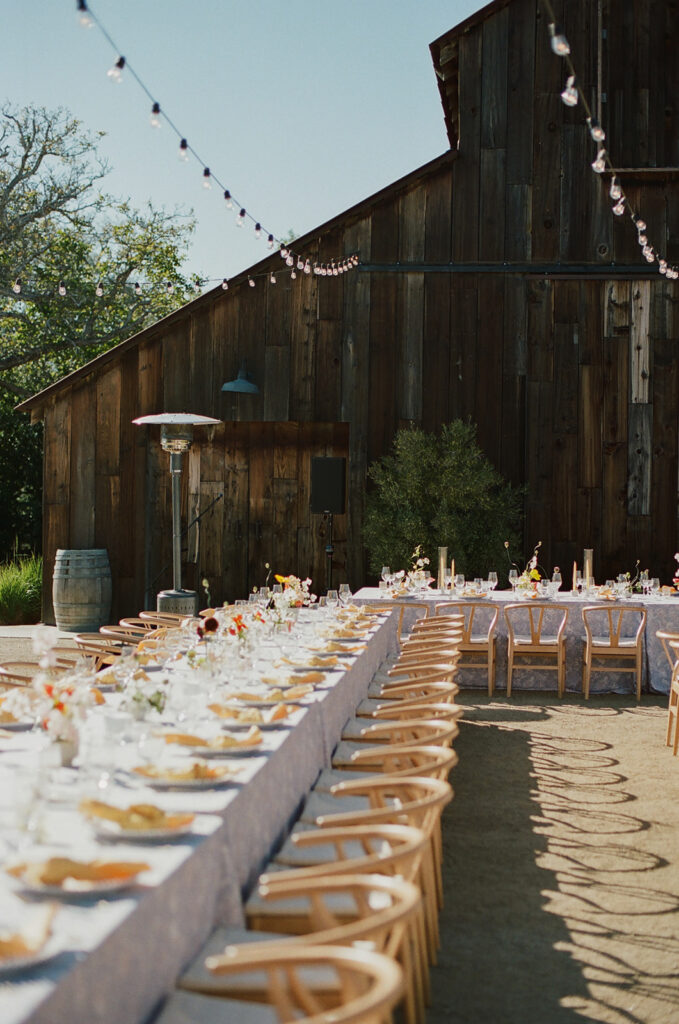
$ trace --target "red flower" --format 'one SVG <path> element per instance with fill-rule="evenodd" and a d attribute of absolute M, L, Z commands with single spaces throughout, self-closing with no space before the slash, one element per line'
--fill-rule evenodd
<path fill-rule="evenodd" d="M 203 628 L 205 633 L 213 633 L 218 631 L 219 625 L 218 621 L 213 617 L 209 617 L 204 620 L 203 624 Z"/>

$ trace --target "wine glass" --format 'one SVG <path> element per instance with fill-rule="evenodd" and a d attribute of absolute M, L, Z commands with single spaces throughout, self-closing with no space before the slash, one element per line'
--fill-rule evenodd
<path fill-rule="evenodd" d="M 488 588 L 491 592 L 494 591 L 498 584 L 498 576 L 496 571 L 489 571 L 488 576 L 487 584 Z"/>
<path fill-rule="evenodd" d="M 352 592 L 348 583 L 340 584 L 338 594 L 340 603 L 343 605 L 349 603 L 352 597 Z"/>
<path fill-rule="evenodd" d="M 508 575 L 508 579 L 514 595 L 516 594 L 516 588 L 518 584 L 518 570 L 515 568 L 510 568 Z"/>
<path fill-rule="evenodd" d="M 388 586 L 391 581 L 391 570 L 389 566 L 383 566 L 381 570 L 381 578 Z"/>
<path fill-rule="evenodd" d="M 465 578 L 464 574 L 456 574 L 454 578 L 454 587 L 457 594 L 461 594 L 464 590 L 465 584 Z"/>
<path fill-rule="evenodd" d="M 338 606 L 339 602 L 339 598 L 338 591 L 334 589 L 327 590 L 326 601 L 326 606 L 333 612 Z"/>
<path fill-rule="evenodd" d="M 259 606 L 263 609 L 267 607 L 271 594 L 270 588 L 266 586 L 260 587 L 257 596 L 257 602 Z"/>
<path fill-rule="evenodd" d="M 650 581 L 650 596 L 656 596 L 660 590 L 660 582 L 659 578 L 652 578 Z"/>
<path fill-rule="evenodd" d="M 559 569 L 555 569 L 552 575 L 551 581 L 554 586 L 553 587 L 554 592 L 558 592 L 561 587 L 562 583 L 562 578 L 561 573 Z"/>

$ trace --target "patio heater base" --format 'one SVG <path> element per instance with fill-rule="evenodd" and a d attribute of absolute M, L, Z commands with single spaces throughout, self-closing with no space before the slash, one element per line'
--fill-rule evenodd
<path fill-rule="evenodd" d="M 168 612 L 178 614 L 183 614 L 189 616 L 196 616 L 198 613 L 198 596 L 196 592 L 185 590 L 166 590 L 158 593 L 157 598 L 157 612 Z"/>

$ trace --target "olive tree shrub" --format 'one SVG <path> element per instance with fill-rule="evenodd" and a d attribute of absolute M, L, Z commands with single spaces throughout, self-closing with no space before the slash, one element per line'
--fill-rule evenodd
<path fill-rule="evenodd" d="M 447 546 L 449 560 L 454 558 L 456 570 L 471 578 L 485 575 L 494 568 L 505 579 L 509 567 L 505 541 L 513 551 L 519 547 L 519 527 L 523 498 L 522 490 L 514 488 L 497 472 L 478 445 L 476 425 L 457 420 L 443 426 L 437 435 L 417 429 L 402 429 L 396 434 L 392 453 L 370 465 L 368 476 L 373 485 L 367 496 L 363 540 L 369 554 L 369 569 L 378 575 L 383 564 L 393 569 L 410 568 L 412 551 L 420 544 L 435 573 L 438 546 Z"/>

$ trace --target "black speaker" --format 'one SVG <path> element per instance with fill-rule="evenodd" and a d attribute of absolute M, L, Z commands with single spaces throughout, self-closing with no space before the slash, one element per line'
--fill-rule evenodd
<path fill-rule="evenodd" d="M 346 488 L 346 459 L 339 457 L 312 457 L 311 464 L 311 513 L 320 514 L 327 512 L 337 515 L 345 514 Z"/>

